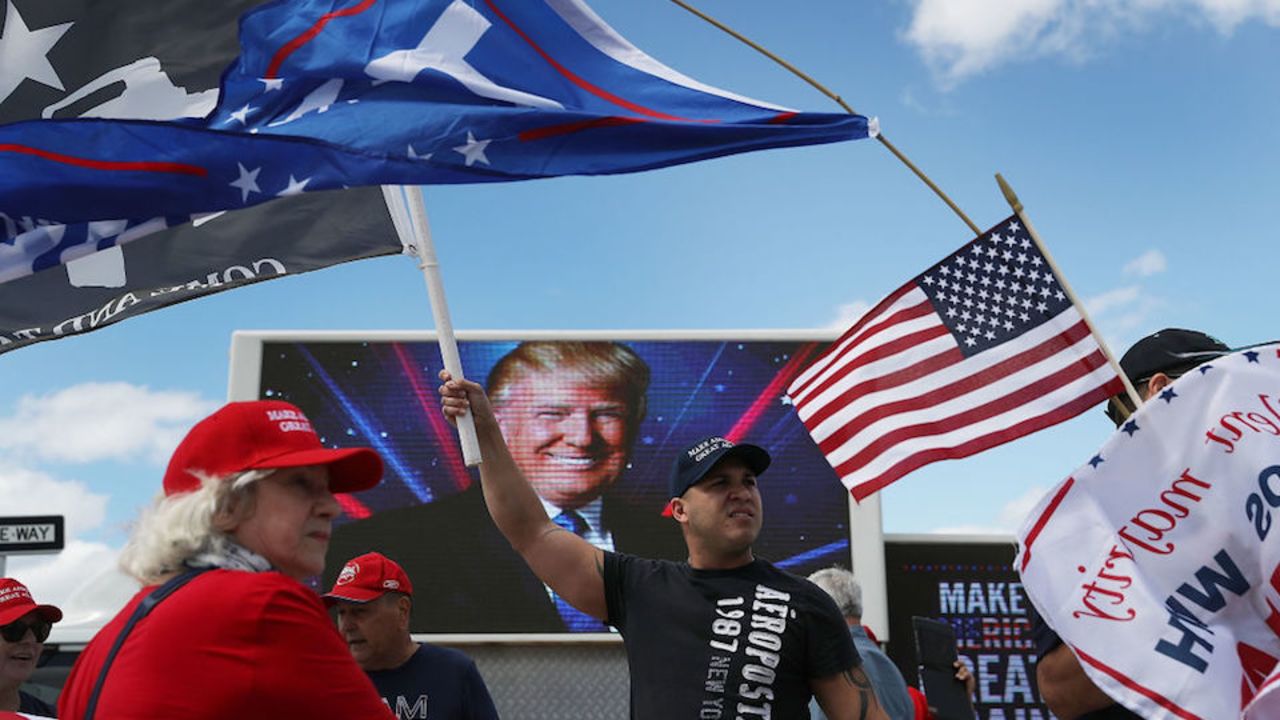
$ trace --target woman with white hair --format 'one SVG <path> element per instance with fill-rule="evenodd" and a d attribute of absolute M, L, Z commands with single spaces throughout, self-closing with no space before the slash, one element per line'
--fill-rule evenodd
<path fill-rule="evenodd" d="M 317 594 L 301 582 L 322 572 L 333 520 L 341 511 L 333 493 L 365 490 L 377 484 L 382 475 L 382 462 L 371 448 L 326 449 L 299 408 L 279 400 L 230 403 L 196 425 L 176 449 L 164 477 L 162 496 L 142 515 L 121 558 L 121 567 L 145 586 L 91 642 L 74 665 L 58 704 L 59 717 L 74 720 L 133 718 L 388 718 L 393 717 L 343 643 Z"/>
<path fill-rule="evenodd" d="M 52 605 L 36 604 L 26 586 L 16 579 L 0 577 L 0 711 L 15 711 L 53 717 L 53 709 L 40 699 L 20 689 L 21 685 L 29 680 L 35 669 L 42 650 L 53 624 L 61 620 L 63 615 L 60 609 Z"/>

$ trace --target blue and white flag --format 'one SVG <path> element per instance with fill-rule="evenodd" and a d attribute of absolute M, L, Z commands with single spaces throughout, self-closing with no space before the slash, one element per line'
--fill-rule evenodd
<path fill-rule="evenodd" d="M 0 212 L 23 221 L 0 229 L 0 282 L 30 273 L 40 263 L 61 262 L 118 243 L 151 227 L 167 227 L 198 214 L 248 207 L 277 197 L 364 185 L 484 182 L 639 171 L 751 150 L 863 138 L 874 132 L 871 121 L 857 115 L 797 112 L 711 88 L 673 71 L 631 45 L 578 0 L 298 0 L 270 3 L 245 14 L 241 24 L 242 55 L 225 73 L 216 109 L 200 121 L 42 120 L 0 125 Z"/>

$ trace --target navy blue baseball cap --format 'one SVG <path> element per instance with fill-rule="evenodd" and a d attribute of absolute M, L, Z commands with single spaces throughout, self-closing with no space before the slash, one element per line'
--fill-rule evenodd
<path fill-rule="evenodd" d="M 673 465 L 669 483 L 670 497 L 681 497 L 691 487 L 700 481 L 712 468 L 718 462 L 728 457 L 738 457 L 757 475 L 762 474 L 770 465 L 771 457 L 762 447 L 749 444 L 735 444 L 719 436 L 711 436 L 691 445 L 678 455 Z"/>

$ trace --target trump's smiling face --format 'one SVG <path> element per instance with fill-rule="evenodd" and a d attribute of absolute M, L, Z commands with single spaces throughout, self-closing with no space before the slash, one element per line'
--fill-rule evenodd
<path fill-rule="evenodd" d="M 593 500 L 619 478 L 626 464 L 631 430 L 628 426 L 628 406 L 618 390 L 594 374 L 571 368 L 553 371 L 531 371 L 511 384 L 505 391 L 495 410 L 513 458 L 540 496 L 561 508 L 577 508 Z"/>

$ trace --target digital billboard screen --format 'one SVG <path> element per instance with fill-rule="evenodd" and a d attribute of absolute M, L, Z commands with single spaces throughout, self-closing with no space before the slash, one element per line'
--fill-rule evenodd
<path fill-rule="evenodd" d="M 890 639 L 887 650 L 910 685 L 918 683 L 917 658 L 911 622 L 911 616 L 933 618 L 950 624 L 955 633 L 958 654 L 969 666 L 977 682 L 975 704 L 978 720 L 1046 720 L 1052 716 L 1041 701 L 1035 681 L 1035 652 L 1027 610 L 1030 605 L 1013 564 L 1015 550 L 1012 537 L 1005 541 L 967 541 L 957 538 L 911 536 L 912 541 L 888 535 L 885 542 L 885 562 L 888 590 Z"/>
<path fill-rule="evenodd" d="M 850 560 L 849 496 L 806 432 L 784 394 L 786 386 L 819 352 L 829 338 L 586 337 L 550 338 L 533 334 L 522 337 L 461 337 L 458 347 L 467 376 L 487 385 L 512 454 L 553 516 L 563 507 L 576 508 L 588 540 L 607 549 L 651 557 L 685 560 L 685 549 L 677 521 L 662 515 L 668 500 L 668 474 L 677 451 L 711 434 L 764 446 L 774 460 L 760 484 L 765 511 L 763 532 L 755 546 L 756 554 L 798 575 Z M 364 445 L 377 449 L 387 465 L 383 483 L 371 490 L 341 498 L 345 512 L 336 526 L 323 582 L 327 587 L 347 559 L 373 549 L 403 564 L 416 588 L 411 629 L 416 633 L 517 635 L 606 631 L 569 619 L 493 526 L 482 501 L 477 472 L 464 467 L 454 431 L 440 412 L 437 391 L 441 354 L 433 337 L 266 336 L 255 337 L 256 397 L 292 401 L 306 412 L 325 444 L 336 447 Z"/>

